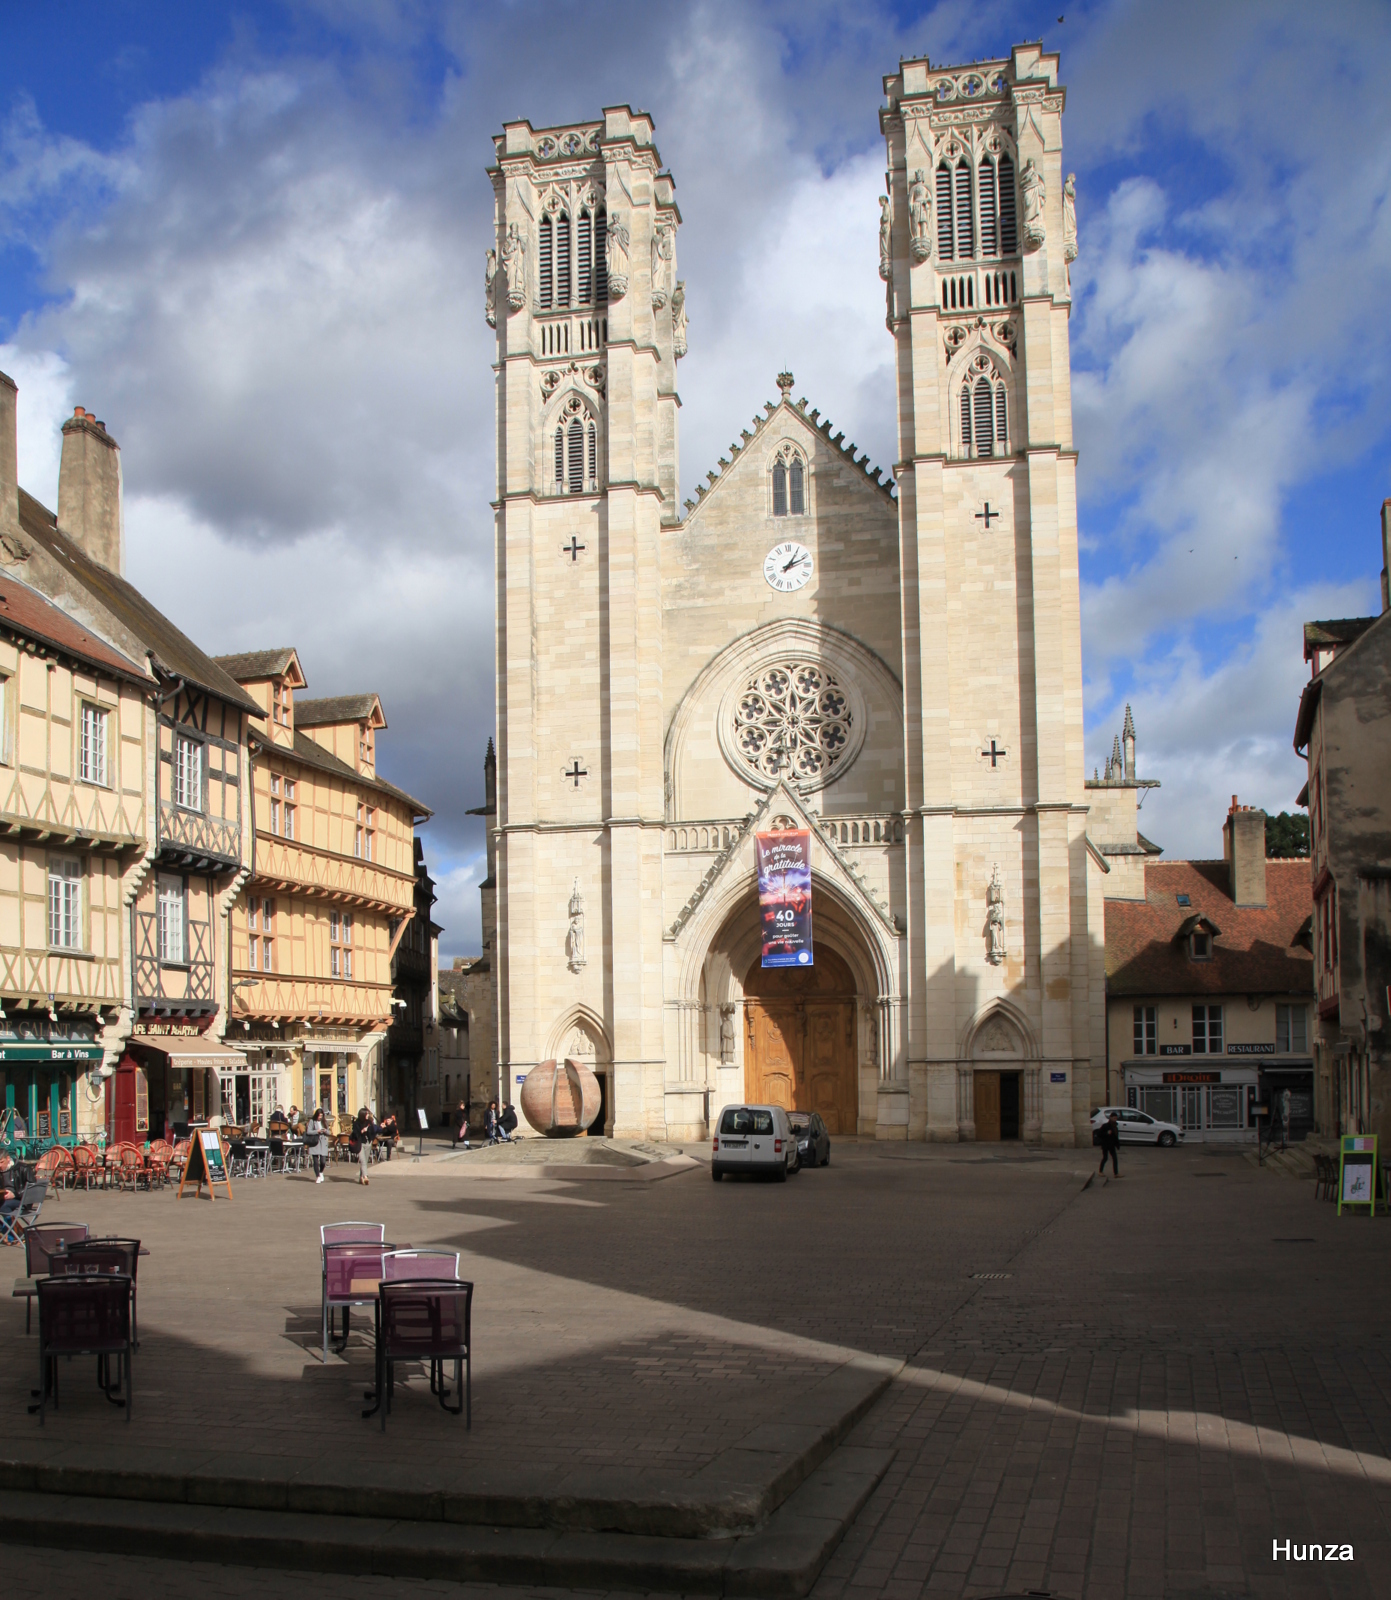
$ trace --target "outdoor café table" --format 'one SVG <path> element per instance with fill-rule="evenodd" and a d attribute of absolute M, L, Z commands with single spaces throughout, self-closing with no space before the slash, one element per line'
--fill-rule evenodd
<path fill-rule="evenodd" d="M 263 1140 L 247 1139 L 245 1143 L 248 1176 L 265 1176 L 268 1170 L 269 1158 L 269 1143 Z"/>
<path fill-rule="evenodd" d="M 286 1138 L 284 1142 L 284 1151 L 285 1171 L 302 1171 L 305 1145 L 304 1139 L 299 1138 Z"/>

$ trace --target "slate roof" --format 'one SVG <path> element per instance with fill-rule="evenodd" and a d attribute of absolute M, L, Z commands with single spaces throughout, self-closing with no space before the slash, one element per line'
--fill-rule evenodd
<path fill-rule="evenodd" d="M 181 678 L 260 719 L 265 714 L 225 669 L 193 643 L 126 580 L 90 558 L 75 541 L 58 529 L 55 515 L 22 488 L 18 491 L 21 530 L 45 548 L 53 559 L 73 576 L 104 608 L 143 642 L 156 668 L 170 676 Z"/>
<path fill-rule="evenodd" d="M 794 403 L 788 397 L 779 402 L 764 402 L 764 416 L 755 415 L 753 419 L 753 434 L 741 429 L 741 442 L 729 445 L 729 458 L 720 458 L 716 469 L 706 473 L 708 485 L 697 485 L 696 499 L 687 499 L 683 505 L 688 516 L 738 459 L 744 449 L 767 425 L 778 412 L 784 408 L 821 434 L 828 447 L 837 451 L 851 464 L 861 469 L 869 480 L 892 501 L 897 494 L 892 475 L 880 482 L 882 469 L 870 467 L 868 452 L 856 459 L 857 445 L 843 445 L 844 431 L 831 435 L 832 424 L 827 420 L 821 420 L 818 408 L 808 408 L 807 398 L 803 397 Z"/>
<path fill-rule="evenodd" d="M 253 729 L 253 742 L 265 749 L 278 751 L 305 765 L 313 767 L 366 788 L 377 790 L 409 806 L 418 819 L 427 819 L 433 815 L 432 809 L 385 779 L 361 773 L 297 730 L 290 748 L 274 743 L 269 735 Z"/>
<path fill-rule="evenodd" d="M 313 699 L 295 699 L 294 718 L 296 726 L 313 727 L 370 721 L 374 709 L 380 706 L 379 697 L 372 693 Z"/>
<path fill-rule="evenodd" d="M 1377 619 L 1373 617 L 1359 617 L 1308 622 L 1304 626 L 1304 652 L 1306 660 L 1310 659 L 1316 650 L 1344 646 L 1353 642 Z"/>
<path fill-rule="evenodd" d="M 0 627 L 6 627 L 25 637 L 42 641 L 83 663 L 147 687 L 152 687 L 156 681 L 141 666 L 90 633 L 50 601 L 8 573 L 0 575 Z"/>
<path fill-rule="evenodd" d="M 287 671 L 295 656 L 293 646 L 257 651 L 222 655 L 212 658 L 231 676 L 239 680 L 255 680 L 279 677 Z"/>
<path fill-rule="evenodd" d="M 1149 862 L 1145 868 L 1145 901 L 1105 901 L 1105 957 L 1108 995 L 1243 994 L 1312 994 L 1315 987 L 1312 954 L 1296 941 L 1313 911 L 1311 880 L 1307 858 L 1266 861 L 1267 907 L 1236 907 L 1229 890 L 1229 870 L 1225 861 Z M 1211 960 L 1193 961 L 1180 934 L 1199 919 L 1222 931 L 1213 940 Z M 1187 894 L 1190 904 L 1181 907 L 1176 897 Z"/>

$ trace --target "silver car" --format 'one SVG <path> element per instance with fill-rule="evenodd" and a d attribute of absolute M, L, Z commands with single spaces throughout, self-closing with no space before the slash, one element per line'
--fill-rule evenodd
<path fill-rule="evenodd" d="M 1118 1117 L 1120 1143 L 1150 1143 L 1165 1147 L 1172 1147 L 1184 1141 L 1184 1132 L 1177 1124 L 1161 1121 L 1135 1107 L 1100 1107 L 1095 1111 L 1091 1120 L 1094 1144 L 1099 1143 L 1100 1130 L 1113 1112 Z"/>

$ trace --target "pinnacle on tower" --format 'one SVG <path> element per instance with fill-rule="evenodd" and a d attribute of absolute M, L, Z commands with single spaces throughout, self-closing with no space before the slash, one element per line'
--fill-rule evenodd
<path fill-rule="evenodd" d="M 1126 705 L 1123 729 L 1123 737 L 1133 740 L 1135 737 L 1135 729 L 1133 719 L 1131 706 L 1128 702 Z"/>
<path fill-rule="evenodd" d="M 788 398 L 794 385 L 794 377 L 790 371 L 784 371 L 778 374 L 776 382 L 784 401 Z"/>

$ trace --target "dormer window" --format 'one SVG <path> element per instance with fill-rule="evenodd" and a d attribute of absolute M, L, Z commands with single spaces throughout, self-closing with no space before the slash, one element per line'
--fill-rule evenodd
<path fill-rule="evenodd" d="M 369 723 L 362 723 L 359 727 L 359 758 L 361 763 L 365 765 L 373 765 L 374 757 L 374 740 L 373 729 Z"/>
<path fill-rule="evenodd" d="M 1210 959 L 1212 953 L 1211 936 L 1206 930 L 1195 930 L 1190 936 L 1190 957 L 1195 960 L 1205 960 Z"/>
<path fill-rule="evenodd" d="M 288 728 L 290 724 L 290 690 L 288 682 L 283 679 L 276 679 L 273 685 L 272 716 L 275 724 Z"/>

